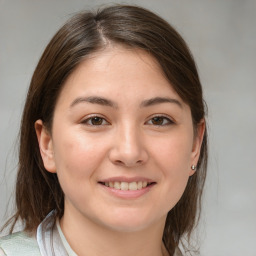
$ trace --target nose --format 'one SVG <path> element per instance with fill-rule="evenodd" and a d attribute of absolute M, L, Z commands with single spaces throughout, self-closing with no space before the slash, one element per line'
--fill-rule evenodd
<path fill-rule="evenodd" d="M 147 162 L 148 158 L 148 154 L 144 143 L 142 134 L 140 132 L 136 127 L 132 127 L 128 125 L 123 126 L 118 130 L 113 139 L 113 146 L 109 153 L 109 158 L 113 164 L 121 165 L 127 167 L 133 167 L 141 165 Z"/>

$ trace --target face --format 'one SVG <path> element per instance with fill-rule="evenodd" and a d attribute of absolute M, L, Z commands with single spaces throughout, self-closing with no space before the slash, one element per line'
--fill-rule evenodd
<path fill-rule="evenodd" d="M 198 136 L 194 138 L 194 133 L 190 109 L 177 94 L 163 75 L 159 66 L 153 58 L 141 50 L 127 49 L 119 47 L 112 47 L 96 54 L 85 60 L 67 79 L 56 104 L 51 134 L 46 130 L 40 120 L 35 124 L 41 152 L 45 167 L 49 172 L 57 172 L 58 177 L 65 196 L 65 214 L 71 212 L 78 215 L 85 220 L 109 229 L 127 231 L 144 229 L 155 223 L 164 222 L 168 212 L 178 201 L 184 192 L 189 176 L 193 174 L 190 166 L 197 163 L 203 131 L 203 125 L 199 128 Z"/>

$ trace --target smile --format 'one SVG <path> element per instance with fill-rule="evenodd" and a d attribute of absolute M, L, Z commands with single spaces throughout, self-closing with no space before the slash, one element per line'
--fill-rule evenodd
<path fill-rule="evenodd" d="M 115 178 L 111 178 L 104 180 L 99 181 L 98 183 L 104 191 L 113 196 L 116 197 L 124 199 L 134 199 L 139 198 L 144 195 L 148 193 L 157 183 L 151 180 L 146 178 L 136 177 L 129 177 L 131 178 L 123 177 L 113 177 Z"/>
<path fill-rule="evenodd" d="M 114 188 L 114 189 L 126 191 L 129 190 L 135 191 L 136 190 L 140 190 L 154 183 L 154 182 L 141 181 L 135 182 L 130 182 L 117 181 L 113 182 L 108 182 L 100 183 L 107 187 Z"/>

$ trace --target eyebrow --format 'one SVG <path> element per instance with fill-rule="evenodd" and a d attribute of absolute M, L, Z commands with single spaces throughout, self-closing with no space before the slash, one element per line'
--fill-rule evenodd
<path fill-rule="evenodd" d="M 167 97 L 154 97 L 156 98 L 152 98 L 144 101 L 140 104 L 140 107 L 147 107 L 152 106 L 157 104 L 166 103 L 173 103 L 177 105 L 181 108 L 183 107 L 182 103 L 176 99 L 171 98 Z"/>
<path fill-rule="evenodd" d="M 79 97 L 74 100 L 71 104 L 70 107 L 72 107 L 80 103 L 87 102 L 87 103 L 98 104 L 104 106 L 112 107 L 114 108 L 118 108 L 118 104 L 108 99 L 102 97 L 94 96 L 91 96 L 87 97 Z M 143 101 L 140 105 L 140 107 L 147 107 L 159 104 L 166 103 L 173 103 L 177 105 L 181 108 L 183 106 L 181 102 L 176 99 L 171 98 L 167 97 L 157 97 L 149 99 Z"/>
<path fill-rule="evenodd" d="M 77 98 L 71 103 L 70 107 L 72 107 L 80 103 L 85 102 L 91 103 L 94 104 L 98 104 L 103 106 L 114 107 L 112 108 L 117 108 L 117 104 L 112 101 L 108 99 L 102 98 L 104 97 L 91 96 L 89 97 L 81 97 Z"/>

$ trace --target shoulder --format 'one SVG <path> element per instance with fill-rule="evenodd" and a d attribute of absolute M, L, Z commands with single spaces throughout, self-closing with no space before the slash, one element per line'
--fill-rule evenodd
<path fill-rule="evenodd" d="M 0 256 L 2 255 L 11 256 L 41 256 L 37 242 L 35 237 L 31 236 L 24 232 L 19 232 L 0 238 Z"/>

